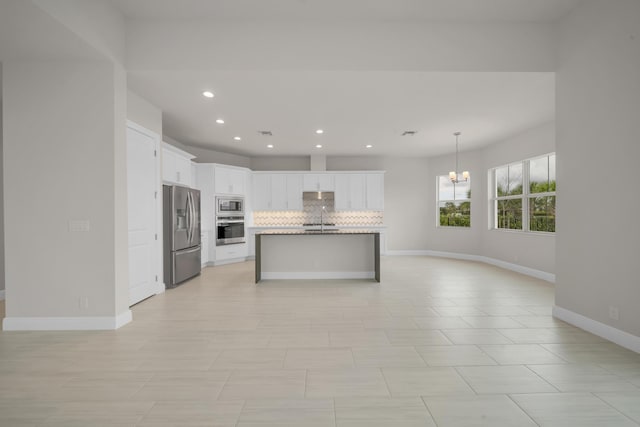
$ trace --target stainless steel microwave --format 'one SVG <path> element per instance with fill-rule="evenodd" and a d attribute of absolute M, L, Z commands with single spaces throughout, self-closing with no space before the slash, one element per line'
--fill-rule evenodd
<path fill-rule="evenodd" d="M 225 215 L 244 215 L 244 198 L 232 197 L 216 197 L 216 216 Z"/>

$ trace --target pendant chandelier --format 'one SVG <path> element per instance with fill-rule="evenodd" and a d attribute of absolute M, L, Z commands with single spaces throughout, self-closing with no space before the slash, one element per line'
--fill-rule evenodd
<path fill-rule="evenodd" d="M 468 171 L 463 171 L 461 175 L 458 172 L 458 139 L 461 134 L 462 133 L 458 131 L 453 134 L 456 139 L 456 162 L 454 171 L 449 172 L 449 177 L 452 183 L 456 183 L 465 182 L 469 180 L 470 175 Z"/>

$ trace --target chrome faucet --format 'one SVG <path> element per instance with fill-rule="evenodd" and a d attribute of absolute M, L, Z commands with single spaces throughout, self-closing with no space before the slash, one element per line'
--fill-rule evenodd
<path fill-rule="evenodd" d="M 320 218 L 321 234 L 324 230 L 323 212 L 324 211 L 326 210 L 326 206 L 323 205 L 320 212 Z"/>

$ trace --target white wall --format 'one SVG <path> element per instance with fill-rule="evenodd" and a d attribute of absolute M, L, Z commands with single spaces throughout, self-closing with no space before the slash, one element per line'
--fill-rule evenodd
<path fill-rule="evenodd" d="M 126 171 L 126 146 L 125 137 L 126 91 L 124 70 L 107 61 L 47 61 L 3 62 L 3 90 L 5 182 L 12 182 L 5 189 L 5 222 L 11 226 L 6 228 L 6 315 L 4 327 L 21 325 L 22 320 L 29 319 L 37 323 L 40 318 L 98 318 L 112 321 L 118 316 L 128 313 Z M 90 220 L 90 232 L 69 232 L 69 220 Z M 80 307 L 80 297 L 88 297 L 88 307 Z"/>
<path fill-rule="evenodd" d="M 488 170 L 494 167 L 550 153 L 555 151 L 555 123 L 547 123 L 505 140 L 497 142 L 480 150 L 468 151 L 459 151 L 459 170 L 469 170 L 471 175 L 472 195 L 472 221 L 470 229 L 441 227 L 437 227 L 438 213 L 434 204 L 437 196 L 436 181 L 437 175 L 446 175 L 455 168 L 455 155 L 430 158 L 428 162 L 430 173 L 428 191 L 428 199 L 435 201 L 428 211 L 429 230 L 428 247 L 432 250 L 482 256 L 552 274 L 555 274 L 555 236 L 551 234 L 515 232 L 491 230 L 489 222 L 489 211 Z"/>
<path fill-rule="evenodd" d="M 471 23 L 431 22 L 427 25 L 421 22 L 396 21 L 374 22 L 358 19 L 321 19 L 316 22 L 287 22 L 280 20 L 220 20 L 214 23 L 203 20 L 164 20 L 132 19 L 127 21 L 127 63 L 130 70 L 170 69 L 222 69 L 231 70 L 254 69 L 272 70 L 295 69 L 327 70 L 514 71 L 553 71 L 555 66 L 554 35 L 550 24 L 528 23 L 475 22 Z M 273 46 L 282 47 L 289 55 L 273 55 Z M 147 49 L 151 41 L 163 49 Z M 193 55 L 193 52 L 216 52 L 212 55 Z"/>
<path fill-rule="evenodd" d="M 2 69 L 2 64 L 0 61 L 0 290 L 5 290 L 5 271 L 4 224 L 4 185 L 3 162 L 3 108 L 2 85 L 3 78 Z"/>
<path fill-rule="evenodd" d="M 472 255 L 481 255 L 481 230 L 486 227 L 486 190 L 486 171 L 484 166 L 482 149 L 473 151 L 459 151 L 459 171 L 466 170 L 470 171 L 471 191 L 471 227 L 467 228 L 449 227 L 439 227 L 439 214 L 436 203 L 437 199 L 437 177 L 441 175 L 448 175 L 455 167 L 455 154 L 451 155 L 429 158 L 427 162 L 430 174 L 424 184 L 425 196 L 430 202 L 425 212 L 428 229 L 428 248 L 431 250 Z M 455 138 L 451 134 L 451 144 L 455 146 Z M 460 146 L 462 146 L 465 136 L 463 132 Z"/>
<path fill-rule="evenodd" d="M 637 173 L 640 156 L 640 79 L 640 3 L 636 0 L 610 0 L 605 2 L 590 0 L 581 5 L 560 26 L 559 63 L 557 77 L 557 121 L 558 201 L 556 306 L 640 337 L 640 280 L 640 224 L 637 218 L 640 207 L 637 188 Z M 619 307 L 619 321 L 609 318 L 609 306 Z"/>
<path fill-rule="evenodd" d="M 310 170 L 310 156 L 274 156 L 272 157 L 251 157 L 250 169 L 257 171 L 293 171 L 297 170 L 306 171 Z"/>
<path fill-rule="evenodd" d="M 387 251 L 408 250 L 423 250 L 428 248 L 428 235 L 429 229 L 425 214 L 432 205 L 425 193 L 425 184 L 428 180 L 428 167 L 426 158 L 380 157 L 327 157 L 327 170 L 385 170 L 385 202 L 384 221 L 387 226 Z"/>
<path fill-rule="evenodd" d="M 125 64 L 125 38 L 126 30 L 124 17 L 110 2 L 78 0 L 33 0 L 33 3 L 73 32 L 85 42 L 89 43 L 96 51 L 119 64 Z"/>
<path fill-rule="evenodd" d="M 553 274 L 555 273 L 556 238 L 554 233 L 527 233 L 493 230 L 488 229 L 489 218 L 487 175 L 486 171 L 491 168 L 535 157 L 556 151 L 555 134 L 555 123 L 549 123 L 530 130 L 507 140 L 490 146 L 483 150 L 484 164 L 484 183 L 481 193 L 483 205 L 481 231 L 481 252 L 484 256 Z"/>
<path fill-rule="evenodd" d="M 127 118 L 135 123 L 160 135 L 162 135 L 162 111 L 157 107 L 136 94 L 128 90 L 127 95 Z"/>
<path fill-rule="evenodd" d="M 251 160 L 249 157 L 233 154 L 187 145 L 184 144 L 166 135 L 163 135 L 163 141 L 183 150 L 195 156 L 194 162 L 199 163 L 217 163 L 229 165 L 250 168 Z"/>

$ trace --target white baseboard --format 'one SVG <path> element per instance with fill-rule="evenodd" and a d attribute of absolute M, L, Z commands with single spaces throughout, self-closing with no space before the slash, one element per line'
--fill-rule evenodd
<path fill-rule="evenodd" d="M 566 309 L 553 305 L 553 316 L 568 323 L 587 331 L 635 352 L 640 353 L 640 337 L 628 333 L 613 327 Z"/>
<path fill-rule="evenodd" d="M 555 274 L 550 273 L 535 269 L 519 265 L 488 257 L 476 255 L 448 252 L 425 250 L 401 250 L 399 251 L 387 251 L 387 256 L 427 256 L 448 258 L 480 262 L 492 265 L 519 273 L 544 280 L 555 284 Z"/>
<path fill-rule="evenodd" d="M 124 312 L 114 317 L 6 317 L 3 321 L 3 330 L 8 331 L 50 331 L 73 330 L 115 330 L 132 321 L 132 313 L 129 309 Z"/>
<path fill-rule="evenodd" d="M 280 279 L 331 279 L 329 280 L 338 279 L 375 279 L 375 274 L 374 270 L 369 272 L 261 272 L 261 278 L 265 280 Z"/>
<path fill-rule="evenodd" d="M 4 300 L 5 298 L 5 290 L 3 289 L 4 290 L 0 290 L 0 300 Z"/>

